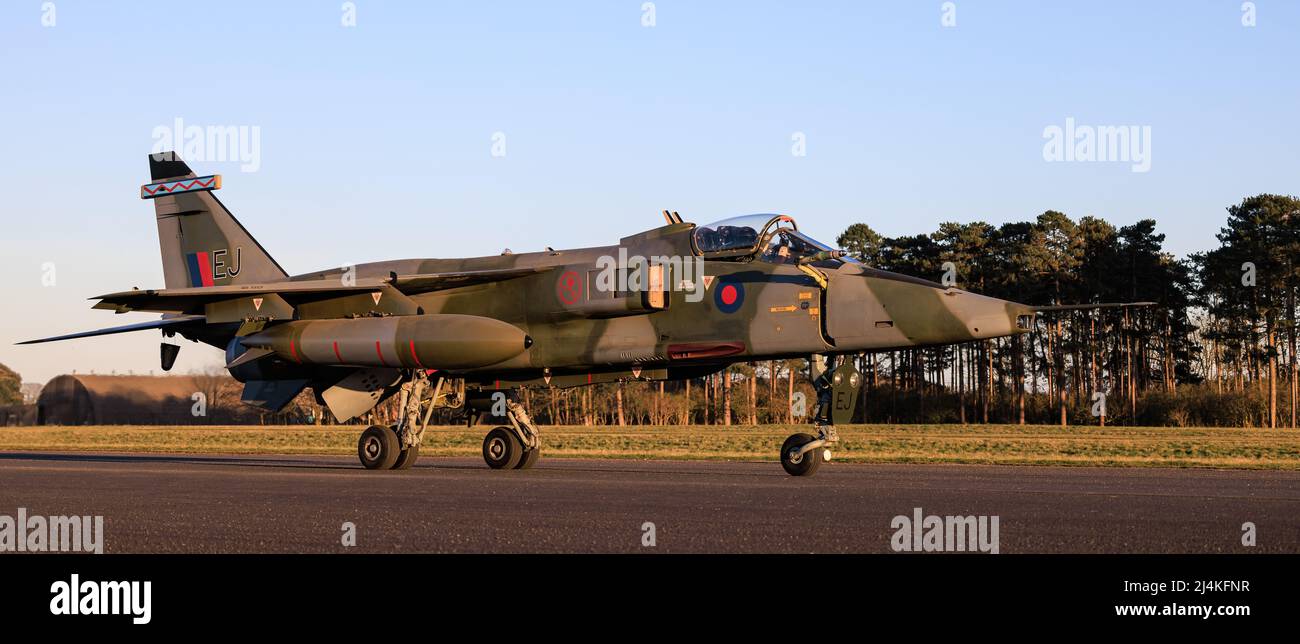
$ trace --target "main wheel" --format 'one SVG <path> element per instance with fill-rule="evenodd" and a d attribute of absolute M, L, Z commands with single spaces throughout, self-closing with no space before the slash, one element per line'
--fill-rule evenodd
<path fill-rule="evenodd" d="M 814 449 L 796 458 L 795 454 L 803 446 L 815 440 L 814 436 L 805 433 L 793 434 L 785 440 L 782 446 L 780 456 L 781 463 L 786 472 L 793 476 L 808 476 L 815 473 L 822 460 L 823 449 Z"/>
<path fill-rule="evenodd" d="M 530 469 L 537 461 L 540 455 L 540 444 L 538 447 L 531 449 L 526 449 L 515 469 L 523 470 L 526 469 Z"/>
<path fill-rule="evenodd" d="M 515 469 L 524 455 L 522 444 L 511 429 L 504 427 L 497 427 L 488 432 L 483 442 L 482 452 L 485 462 L 493 469 Z"/>
<path fill-rule="evenodd" d="M 391 469 L 398 470 L 403 470 L 408 469 L 413 466 L 419 455 L 420 446 L 418 444 L 407 447 L 405 450 L 400 451 Z"/>
<path fill-rule="evenodd" d="M 401 450 L 396 433 L 390 426 L 371 426 L 362 433 L 358 443 L 358 455 L 363 466 L 367 469 L 391 469 L 397 460 Z"/>

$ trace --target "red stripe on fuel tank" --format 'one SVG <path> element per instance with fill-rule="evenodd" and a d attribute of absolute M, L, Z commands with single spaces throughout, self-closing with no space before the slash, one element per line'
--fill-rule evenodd
<path fill-rule="evenodd" d="M 294 339 L 291 338 L 290 343 L 290 349 L 292 358 L 297 362 L 302 363 L 296 352 L 296 345 Z"/>
<path fill-rule="evenodd" d="M 417 356 L 413 340 L 411 340 L 409 345 L 411 357 L 414 359 L 415 363 L 419 368 L 423 369 L 424 367 Z"/>
<path fill-rule="evenodd" d="M 337 341 L 333 341 L 333 350 L 337 359 L 339 363 L 344 363 L 340 353 Z"/>
<path fill-rule="evenodd" d="M 375 344 L 377 354 L 382 365 L 386 367 L 388 366 L 382 352 L 381 345 L 380 341 L 376 341 Z"/>

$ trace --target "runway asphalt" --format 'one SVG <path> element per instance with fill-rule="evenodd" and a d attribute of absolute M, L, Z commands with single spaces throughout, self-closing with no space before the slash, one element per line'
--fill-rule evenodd
<path fill-rule="evenodd" d="M 406 472 L 365 472 L 352 457 L 171 455 L 0 452 L 0 515 L 15 516 L 20 506 L 30 515 L 103 515 L 107 553 L 213 553 L 344 552 L 891 553 L 892 520 L 921 508 L 924 515 L 997 515 L 1000 553 L 1300 553 L 1300 472 L 828 463 L 812 478 L 789 478 L 775 462 L 702 462 L 546 459 L 529 471 L 491 471 L 478 459 L 426 457 Z M 1255 524 L 1256 546 L 1242 545 L 1243 523 Z M 344 523 L 355 525 L 356 546 L 343 546 Z M 645 546 L 648 522 L 653 524 L 654 546 Z"/>

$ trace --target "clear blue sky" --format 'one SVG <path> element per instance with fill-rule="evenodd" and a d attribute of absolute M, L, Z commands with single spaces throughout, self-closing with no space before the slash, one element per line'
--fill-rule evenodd
<path fill-rule="evenodd" d="M 0 337 L 0 360 L 36 382 L 65 371 L 157 370 L 156 332 L 31 347 L 11 347 L 19 339 L 150 319 L 89 310 L 86 297 L 127 288 L 162 285 L 152 207 L 138 198 L 155 129 L 182 117 L 186 124 L 256 126 L 261 130 L 260 169 L 245 174 L 236 162 L 194 163 L 196 171 L 224 174 L 223 200 L 290 273 L 384 258 L 470 255 L 605 243 L 658 224 L 664 207 L 699 223 L 748 212 L 789 212 L 811 235 L 830 241 L 849 224 L 862 221 L 889 236 L 933 231 L 940 221 L 1022 221 L 1048 209 L 1102 217 L 1121 225 L 1152 216 L 1177 255 L 1211 247 L 1227 206 L 1260 191 L 1296 194 L 1300 143 L 1300 3 L 1258 0 L 1255 28 L 1242 27 L 1241 1 L 1125 2 L 995 2 L 956 0 L 956 27 L 942 27 L 940 1 L 807 3 L 655 1 L 655 27 L 642 27 L 642 0 L 471 3 L 356 0 L 356 27 L 342 27 L 342 1 L 180 3 L 55 0 L 55 27 L 44 27 L 40 0 L 19 0 L 0 5 L 0 70 L 5 152 L 0 167 L 4 225 L 0 262 L 8 310 Z M 1042 130 L 1069 117 L 1081 124 L 1150 126 L 1152 169 L 1135 174 L 1126 163 L 1046 163 Z M 218 351 L 186 345 L 180 370 L 218 364 Z M 506 134 L 506 157 L 490 155 L 494 132 Z M 42 263 L 55 263 L 56 286 L 41 286 Z M 806 135 L 807 156 L 790 154 L 794 132 Z"/>

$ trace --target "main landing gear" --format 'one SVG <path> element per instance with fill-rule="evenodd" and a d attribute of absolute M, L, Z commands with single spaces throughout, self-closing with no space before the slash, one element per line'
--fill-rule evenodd
<path fill-rule="evenodd" d="M 849 360 L 844 360 L 836 367 L 834 363 L 836 358 L 827 358 L 826 370 L 812 380 L 819 399 L 813 417 L 816 434 L 798 433 L 789 436 L 781 446 L 780 459 L 783 469 L 792 476 L 809 476 L 815 473 L 822 462 L 831 460 L 831 446 L 838 441 L 835 424 L 850 422 L 856 405 L 858 389 L 861 383 L 861 375 Z"/>
<path fill-rule="evenodd" d="M 490 430 L 485 437 L 482 446 L 483 459 L 491 469 L 529 469 L 536 463 L 540 455 L 540 443 L 537 431 L 526 411 L 516 398 L 516 394 L 496 391 L 479 406 L 488 406 L 487 413 L 496 418 L 503 418 L 510 424 L 497 426 Z"/>
<path fill-rule="evenodd" d="M 376 425 L 368 428 L 362 433 L 358 443 L 358 456 L 363 466 L 367 469 L 392 469 L 399 455 L 402 451 L 399 446 L 398 437 L 391 426 Z"/>
<path fill-rule="evenodd" d="M 418 460 L 423 436 L 435 408 L 466 409 L 471 426 L 484 415 L 496 418 L 500 424 L 489 431 L 483 441 L 482 450 L 484 460 L 491 469 L 529 469 L 536 463 L 540 455 L 539 435 L 535 426 L 514 392 L 498 391 L 475 391 L 467 395 L 464 380 L 436 376 L 432 378 L 423 370 L 415 370 L 404 375 L 400 389 L 402 411 L 397 426 L 377 425 L 367 428 L 359 438 L 357 449 L 359 461 L 367 470 L 408 470 Z"/>
<path fill-rule="evenodd" d="M 430 395 L 430 380 L 425 370 L 415 370 L 403 383 L 400 390 L 402 414 L 396 426 L 380 425 L 371 426 L 364 431 L 358 440 L 358 456 L 361 463 L 366 469 L 379 470 L 403 470 L 411 468 L 418 459 L 423 434 L 429 423 L 433 409 L 439 407 L 458 408 L 464 405 L 463 383 L 458 389 L 445 378 L 437 377 Z"/>

